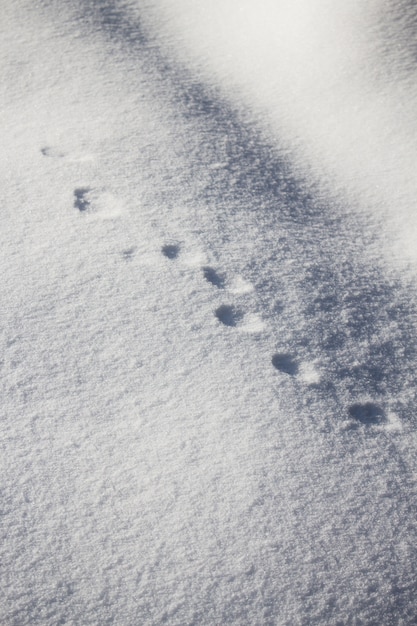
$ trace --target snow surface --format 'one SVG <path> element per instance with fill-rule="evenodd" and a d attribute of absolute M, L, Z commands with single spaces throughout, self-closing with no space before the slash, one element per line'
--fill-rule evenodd
<path fill-rule="evenodd" d="M 414 7 L 406 3 L 305 1 L 281 2 L 154 0 L 141 3 L 108 0 L 28 3 L 3 0 L 0 47 L 2 73 L 1 230 L 2 351 L 0 624 L 7 626 L 59 625 L 411 625 L 417 623 L 416 434 L 417 299 L 415 279 L 415 74 L 412 37 L 398 17 Z"/>

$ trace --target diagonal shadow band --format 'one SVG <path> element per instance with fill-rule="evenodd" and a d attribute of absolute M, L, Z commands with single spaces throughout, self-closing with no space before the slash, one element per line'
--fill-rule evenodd
<path fill-rule="evenodd" d="M 413 300 L 415 287 L 393 272 L 387 277 L 381 264 L 369 252 L 375 233 L 365 216 L 352 215 L 341 199 L 336 205 L 320 193 L 274 143 L 268 144 L 258 129 L 244 119 L 215 86 L 201 83 L 186 68 L 178 66 L 164 51 L 155 37 L 143 27 L 139 11 L 118 0 L 97 0 L 93 3 L 76 3 L 87 29 L 94 29 L 110 40 L 118 42 L 128 54 L 139 59 L 161 97 L 170 103 L 198 137 L 191 149 L 189 178 L 198 177 L 214 162 L 222 165 L 211 169 L 204 185 L 195 191 L 195 201 L 208 203 L 226 242 L 233 240 L 233 216 L 245 213 L 263 225 L 263 234 L 255 257 L 248 261 L 245 270 L 256 287 L 260 304 L 277 338 L 286 338 L 281 352 L 296 355 L 297 362 L 320 358 L 324 383 L 315 390 L 334 404 L 331 410 L 349 416 L 346 397 L 354 407 L 356 398 L 368 397 L 382 406 L 396 410 L 403 418 L 414 422 L 415 378 L 417 363 L 416 309 Z M 282 305 L 280 314 L 276 313 L 277 294 Z"/>

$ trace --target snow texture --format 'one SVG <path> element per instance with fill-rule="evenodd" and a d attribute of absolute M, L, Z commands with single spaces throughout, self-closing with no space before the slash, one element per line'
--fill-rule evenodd
<path fill-rule="evenodd" d="M 5 626 L 160 626 L 257 626 L 410 626 L 417 623 L 417 460 L 416 411 L 417 331 L 415 174 L 416 128 L 414 6 L 406 2 L 319 0 L 212 0 L 182 0 L 37 2 L 3 0 L 0 53 L 2 71 L 1 230 L 1 423 L 0 623 Z"/>

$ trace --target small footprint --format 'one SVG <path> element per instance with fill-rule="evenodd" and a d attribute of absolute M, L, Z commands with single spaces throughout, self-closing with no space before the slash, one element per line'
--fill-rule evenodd
<path fill-rule="evenodd" d="M 97 219 L 104 220 L 118 218 L 125 212 L 124 201 L 105 189 L 101 189 L 86 187 L 79 187 L 74 190 L 74 207 L 83 213 L 87 213 L 91 219 Z"/>
<path fill-rule="evenodd" d="M 216 270 L 211 267 L 202 267 L 204 277 L 208 282 L 220 289 L 223 289 L 225 285 L 225 279 L 223 275 L 219 274 Z"/>
<path fill-rule="evenodd" d="M 77 188 L 74 191 L 74 207 L 78 209 L 80 212 L 84 212 L 88 210 L 90 206 L 90 201 L 87 195 L 90 193 L 91 189 L 87 187 Z"/>
<path fill-rule="evenodd" d="M 293 376 L 297 374 L 299 369 L 298 363 L 291 354 L 287 353 L 276 353 L 272 358 L 272 365 L 278 370 L 289 375 Z"/>
<path fill-rule="evenodd" d="M 124 249 L 122 253 L 123 257 L 126 261 L 130 261 L 133 257 L 136 251 L 136 249 L 135 247 L 131 247 L 131 248 L 125 250 Z"/>
<path fill-rule="evenodd" d="M 177 244 L 165 244 L 162 248 L 162 254 L 166 257 L 172 260 L 177 258 L 179 256 L 180 250 L 180 246 Z"/>
<path fill-rule="evenodd" d="M 231 327 L 235 327 L 243 320 L 244 314 L 242 310 L 232 305 L 222 305 L 215 310 L 215 315 L 220 322 L 225 325 Z"/>
<path fill-rule="evenodd" d="M 46 146 L 40 149 L 41 152 L 44 156 L 54 158 L 62 158 L 66 155 L 65 154 L 56 148 L 50 146 Z"/>
<path fill-rule="evenodd" d="M 65 161 L 72 163 L 82 163 L 91 162 L 96 159 L 96 155 L 90 153 L 86 153 L 81 151 L 69 152 L 62 150 L 55 146 L 45 146 L 40 149 L 41 154 L 46 157 L 58 159 L 65 159 Z"/>
<path fill-rule="evenodd" d="M 350 406 L 348 410 L 351 417 L 362 423 L 367 425 L 378 424 L 386 421 L 385 415 L 383 409 L 379 406 L 371 402 L 367 402 L 362 404 L 354 404 Z"/>

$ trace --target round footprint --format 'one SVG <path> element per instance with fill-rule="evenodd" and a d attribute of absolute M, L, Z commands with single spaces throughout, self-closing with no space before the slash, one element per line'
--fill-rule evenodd
<path fill-rule="evenodd" d="M 297 374 L 299 369 L 298 364 L 291 354 L 287 353 L 276 353 L 272 358 L 272 365 L 278 370 L 282 372 L 292 376 Z"/>
<path fill-rule="evenodd" d="M 223 324 L 230 327 L 236 327 L 243 319 L 244 315 L 242 311 L 238 308 L 232 305 L 222 305 L 216 309 L 215 314 L 218 320 Z"/>
<path fill-rule="evenodd" d="M 162 254 L 169 259 L 173 260 L 177 258 L 179 254 L 180 250 L 180 246 L 176 244 L 167 244 L 162 247 Z"/>

